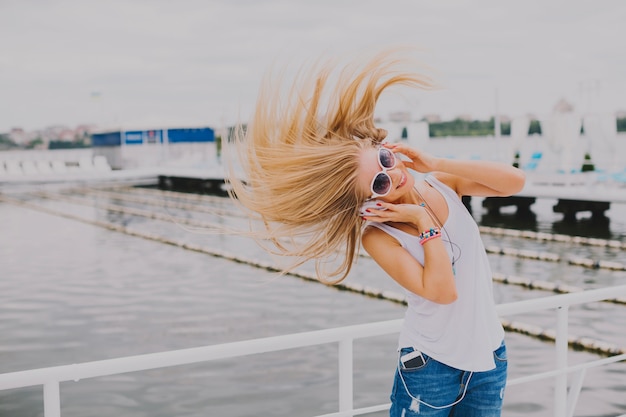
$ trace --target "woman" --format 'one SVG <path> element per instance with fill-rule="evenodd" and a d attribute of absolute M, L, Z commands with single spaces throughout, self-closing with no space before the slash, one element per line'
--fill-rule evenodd
<path fill-rule="evenodd" d="M 333 72 L 331 66 L 322 66 L 301 75 L 292 86 L 284 103 L 279 90 L 269 79 L 263 84 L 255 112 L 244 136 L 240 134 L 236 141 L 243 178 L 231 175 L 233 195 L 264 228 L 256 235 L 270 240 L 268 251 L 296 259 L 285 272 L 313 259 L 319 279 L 327 283 L 338 283 L 346 277 L 362 246 L 390 277 L 407 290 L 408 308 L 399 340 L 399 357 L 392 395 L 391 416 L 499 416 L 506 378 L 506 355 L 503 330 L 496 315 L 491 286 L 491 272 L 476 223 L 461 202 L 461 195 L 504 196 L 519 193 L 524 183 L 523 172 L 511 166 L 492 162 L 450 160 L 433 157 L 404 145 L 382 144 L 387 132 L 374 126 L 374 110 L 380 94 L 388 88 L 399 84 L 428 88 L 432 85 L 427 78 L 401 68 L 404 61 L 394 58 L 393 53 L 383 53 L 362 66 L 355 64 L 343 68 L 332 88 L 328 88 Z M 429 175 L 417 182 L 410 170 Z"/>

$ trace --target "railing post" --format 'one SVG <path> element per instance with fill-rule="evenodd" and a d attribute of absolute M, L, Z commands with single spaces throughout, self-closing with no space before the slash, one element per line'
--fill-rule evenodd
<path fill-rule="evenodd" d="M 339 340 L 339 362 L 338 366 L 339 370 L 339 411 L 349 411 L 354 409 L 353 404 L 353 340 L 349 337 L 348 339 Z"/>
<path fill-rule="evenodd" d="M 59 381 L 53 381 L 45 384 L 43 388 L 44 398 L 44 417 L 61 417 L 60 408 L 60 396 Z"/>
<path fill-rule="evenodd" d="M 574 415 L 575 407 L 577 403 L 579 395 L 581 391 L 586 370 L 582 369 L 574 374 L 574 379 L 570 388 L 568 396 L 567 417 L 571 417 Z"/>
<path fill-rule="evenodd" d="M 557 321 L 556 328 L 555 349 L 556 359 L 555 361 L 557 370 L 565 371 L 567 369 L 568 357 L 568 318 L 569 306 L 562 306 L 557 308 Z M 566 417 L 567 407 L 567 373 L 564 372 L 556 376 L 555 383 L 554 412 L 554 417 Z"/>

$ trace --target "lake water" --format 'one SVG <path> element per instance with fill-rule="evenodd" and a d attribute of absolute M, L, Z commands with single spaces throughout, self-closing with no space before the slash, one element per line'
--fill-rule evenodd
<path fill-rule="evenodd" d="M 87 223 L 0 201 L 0 373 L 208 345 L 403 317 L 404 307 L 385 300 L 373 299 L 287 276 L 280 278 L 262 269 L 107 230 Z M 133 373 L 61 384 L 62 414 L 67 417 L 313 416 L 338 410 L 336 345 L 314 347 L 200 364 Z M 124 225 L 137 230 L 186 241 L 256 259 L 270 259 L 248 239 L 231 236 L 194 233 L 170 221 L 162 221 L 103 208 L 106 204 L 141 209 L 157 213 L 242 226 L 243 222 L 227 199 L 160 193 L 156 190 L 124 189 L 103 195 L 83 190 L 64 191 L 62 197 L 52 199 L 5 188 L 5 194 L 57 212 Z M 626 206 L 614 204 L 608 213 L 610 224 L 597 224 L 585 219 L 572 226 L 564 223 L 550 210 L 556 201 L 540 200 L 532 206 L 537 218 L 520 222 L 510 213 L 488 218 L 477 200 L 473 202 L 474 216 L 480 224 L 563 233 L 588 235 L 626 241 Z M 395 364 L 396 335 L 355 341 L 355 407 L 362 407 L 387 402 Z M 625 284 L 625 272 L 578 267 L 564 262 L 546 262 L 490 254 L 493 272 L 590 288 Z M 626 363 L 588 370 L 575 416 L 616 416 L 626 413 Z M 571 308 L 570 333 L 626 347 L 626 305 L 595 303 Z M 511 332 L 507 334 L 511 378 L 545 370 L 554 363 L 554 344 Z M 540 251 L 626 263 L 626 250 L 484 235 L 485 245 Z M 550 416 L 553 408 L 552 379 L 540 382 L 509 387 L 505 396 L 504 416 Z M 34 417 L 43 415 L 41 387 L 0 391 L 0 417 Z M 360 258 L 347 281 L 398 292 L 399 288 L 368 258 Z M 496 302 L 504 303 L 554 294 L 495 283 Z M 555 315 L 549 311 L 511 317 L 517 321 L 554 329 Z M 593 353 L 569 351 L 570 364 L 600 358 Z M 205 211 L 162 207 L 169 199 L 201 208 Z M 56 192 L 46 187 L 30 191 Z M 215 216 L 223 208 L 228 214 Z"/>

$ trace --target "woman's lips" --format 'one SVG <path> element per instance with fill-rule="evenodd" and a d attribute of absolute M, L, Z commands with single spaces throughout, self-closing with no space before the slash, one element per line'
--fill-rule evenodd
<path fill-rule="evenodd" d="M 402 172 L 402 176 L 400 181 L 397 187 L 395 188 L 397 189 L 401 187 L 406 183 L 407 179 L 406 175 L 403 173 Z"/>

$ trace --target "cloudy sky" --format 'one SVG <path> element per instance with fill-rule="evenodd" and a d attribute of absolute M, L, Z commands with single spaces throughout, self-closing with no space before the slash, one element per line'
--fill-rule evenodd
<path fill-rule="evenodd" d="M 566 1 L 534 0 L 514 1 L 482 0 L 469 1 L 453 0 L 159 0 L 0 0 L 0 133 L 16 126 L 31 130 L 57 124 L 137 125 L 206 124 L 216 127 L 249 117 L 261 77 L 273 63 L 296 65 L 323 56 L 342 57 L 393 46 L 416 46 L 422 50 L 414 56 L 434 69 L 441 89 L 435 92 L 396 91 L 382 102 L 378 113 L 382 117 L 393 111 L 410 111 L 415 119 L 431 112 L 450 119 L 461 113 L 484 119 L 495 113 L 497 98 L 499 112 L 511 116 L 548 114 L 559 98 L 566 98 L 581 111 L 626 111 L 626 2 L 622 0 Z"/>

